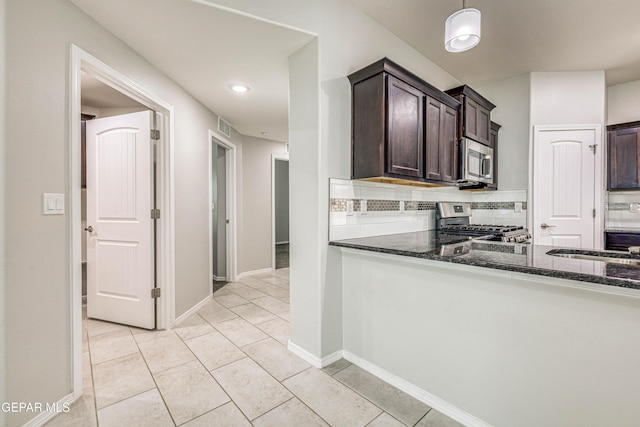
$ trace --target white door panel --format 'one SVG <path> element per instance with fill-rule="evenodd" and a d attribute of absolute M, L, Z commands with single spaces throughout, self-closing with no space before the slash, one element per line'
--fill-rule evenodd
<path fill-rule="evenodd" d="M 593 148 L 597 141 L 596 132 L 592 129 L 571 129 L 569 130 L 536 130 L 534 153 L 534 211 L 533 233 L 535 243 L 544 245 L 589 248 L 594 248 L 594 225 L 593 210 L 595 206 L 595 158 Z"/>
<path fill-rule="evenodd" d="M 136 113 L 87 121 L 87 224 L 94 229 L 88 234 L 87 251 L 87 311 L 88 317 L 150 329 L 155 327 L 154 301 L 151 296 L 154 281 L 153 246 L 153 223 L 149 215 L 153 206 L 152 193 L 152 164 L 150 135 L 152 111 Z"/>

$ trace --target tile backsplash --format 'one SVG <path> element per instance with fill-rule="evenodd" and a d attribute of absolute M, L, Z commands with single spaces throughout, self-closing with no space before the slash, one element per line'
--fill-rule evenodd
<path fill-rule="evenodd" d="M 329 239 L 334 240 L 435 229 L 435 215 L 436 203 L 440 201 L 451 201 L 470 202 L 472 207 L 471 223 L 518 225 L 526 226 L 526 191 L 505 191 L 477 192 L 461 191 L 454 187 L 425 188 L 351 180 L 330 179 L 330 214 Z M 366 210 L 360 201 L 366 200 Z"/>
<path fill-rule="evenodd" d="M 605 228 L 610 229 L 616 229 L 620 228 L 624 229 L 629 228 L 640 229 L 640 191 L 617 191 L 607 193 L 607 201 L 605 215 Z"/>

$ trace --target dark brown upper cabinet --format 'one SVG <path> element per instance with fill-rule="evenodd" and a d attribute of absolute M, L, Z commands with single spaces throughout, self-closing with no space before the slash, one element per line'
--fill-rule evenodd
<path fill-rule="evenodd" d="M 462 112 L 459 123 L 460 129 L 459 129 L 461 137 L 466 137 L 486 145 L 490 144 L 491 121 L 490 116 L 491 111 L 496 106 L 466 84 L 446 91 L 445 92 L 462 103 Z"/>
<path fill-rule="evenodd" d="M 458 134 L 457 130 L 458 110 L 430 97 L 427 97 L 426 128 L 427 128 L 426 141 L 426 178 L 430 180 L 449 182 L 456 182 L 458 170 Z"/>
<path fill-rule="evenodd" d="M 608 190 L 640 190 L 640 122 L 632 122 L 623 124 L 607 126 L 608 142 Z"/>
<path fill-rule="evenodd" d="M 352 178 L 423 185 L 449 183 L 454 183 L 457 177 L 458 157 L 458 136 L 457 125 L 460 103 L 387 58 L 384 58 L 348 76 L 352 86 Z"/>
<path fill-rule="evenodd" d="M 424 176 L 424 131 L 423 108 L 425 95 L 421 91 L 397 78 L 388 74 L 387 79 L 388 100 L 387 107 L 387 143 L 386 147 L 387 161 L 386 170 L 391 174 L 407 177 L 420 178 Z"/>

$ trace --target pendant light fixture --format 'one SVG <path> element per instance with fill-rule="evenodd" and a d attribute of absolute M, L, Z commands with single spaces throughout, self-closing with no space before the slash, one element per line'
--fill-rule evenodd
<path fill-rule="evenodd" d="M 452 14 L 447 18 L 445 25 L 445 49 L 450 52 L 460 52 L 468 50 L 474 47 L 479 43 L 481 36 L 481 14 L 479 10 L 472 8 L 466 8 L 466 0 L 463 0 L 463 8 Z"/>

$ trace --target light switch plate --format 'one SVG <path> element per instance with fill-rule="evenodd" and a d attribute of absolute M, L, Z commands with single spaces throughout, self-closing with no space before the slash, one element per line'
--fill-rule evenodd
<path fill-rule="evenodd" d="M 367 213 L 367 200 L 364 200 L 364 199 L 360 201 L 360 211 L 363 215 Z"/>
<path fill-rule="evenodd" d="M 42 203 L 43 213 L 45 215 L 64 215 L 64 194 L 56 193 L 43 193 Z"/>
<path fill-rule="evenodd" d="M 522 211 L 522 202 L 515 202 L 514 205 L 514 212 L 517 213 L 521 213 Z"/>
<path fill-rule="evenodd" d="M 353 200 L 347 200 L 346 205 L 346 212 L 347 216 L 353 216 L 354 214 L 354 205 Z"/>

